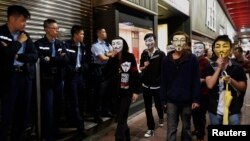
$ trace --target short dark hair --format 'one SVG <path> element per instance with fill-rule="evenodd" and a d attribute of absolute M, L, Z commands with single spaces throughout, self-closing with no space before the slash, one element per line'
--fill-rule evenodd
<path fill-rule="evenodd" d="M 219 57 L 217 56 L 216 56 L 214 51 L 215 43 L 218 41 L 226 41 L 224 42 L 228 41 L 230 44 L 230 50 L 232 47 L 232 43 L 229 37 L 227 36 L 229 35 L 219 35 L 219 37 L 218 35 L 214 41 L 213 42 L 212 47 L 213 57 L 212 55 L 212 60 L 215 60 Z"/>
<path fill-rule="evenodd" d="M 71 36 L 73 37 L 75 33 L 79 33 L 80 31 L 84 30 L 83 27 L 84 26 L 78 25 L 73 25 L 71 29 Z"/>
<path fill-rule="evenodd" d="M 230 44 L 230 48 L 232 48 L 232 42 L 230 38 L 229 39 L 228 35 L 221 35 L 217 36 L 217 37 L 214 41 L 212 45 L 213 50 L 215 46 L 216 41 L 217 42 L 218 41 L 223 41 L 231 43 Z"/>
<path fill-rule="evenodd" d="M 243 52 L 243 51 L 242 47 L 235 47 L 233 50 L 238 52 L 242 54 Z"/>
<path fill-rule="evenodd" d="M 44 20 L 44 22 L 43 27 L 46 28 L 51 24 L 53 23 L 57 23 L 57 21 L 53 19 L 48 19 Z"/>
<path fill-rule="evenodd" d="M 103 29 L 107 30 L 102 26 L 99 26 L 95 28 L 95 32 L 96 34 Z"/>
<path fill-rule="evenodd" d="M 172 35 L 171 40 L 173 40 L 173 37 L 176 35 L 184 35 L 186 39 L 186 41 L 187 45 L 189 41 L 190 42 L 188 34 L 182 31 L 178 31 L 176 32 Z"/>
<path fill-rule="evenodd" d="M 29 19 L 30 19 L 31 16 L 30 13 L 25 7 L 17 5 L 12 5 L 8 7 L 7 12 L 7 18 L 8 18 L 13 15 L 20 16 L 22 15 L 24 18 Z"/>
<path fill-rule="evenodd" d="M 153 39 L 156 40 L 156 36 L 152 33 L 148 33 L 144 36 L 144 40 L 145 40 L 150 37 L 151 37 L 155 38 Z"/>

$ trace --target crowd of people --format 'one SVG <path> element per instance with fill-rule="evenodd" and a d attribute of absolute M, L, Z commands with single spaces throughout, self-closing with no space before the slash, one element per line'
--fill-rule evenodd
<path fill-rule="evenodd" d="M 182 130 L 181 135 L 183 140 L 192 141 L 192 134 L 196 135 L 198 141 L 204 141 L 206 126 L 206 116 L 208 112 L 210 124 L 214 125 L 223 124 L 223 115 L 228 114 L 228 124 L 235 125 L 240 124 L 240 116 L 247 85 L 246 73 L 250 73 L 250 62 L 244 55 L 241 47 L 233 47 L 232 43 L 227 35 L 220 35 L 214 40 L 211 50 L 207 50 L 204 42 L 196 42 L 192 46 L 188 35 L 181 31 L 175 32 L 171 38 L 172 44 L 171 50 L 166 54 L 157 47 L 157 37 L 152 33 L 146 34 L 144 38 L 146 48 L 141 54 L 138 68 L 134 55 L 130 53 L 128 43 L 121 37 L 114 37 L 110 45 L 107 41 L 107 33 L 104 27 L 96 28 L 97 40 L 91 45 L 92 63 L 87 65 L 86 58 L 86 47 L 83 41 L 84 37 L 84 30 L 82 25 L 73 25 L 71 29 L 71 38 L 64 41 L 58 40 L 58 22 L 54 19 L 45 19 L 43 25 L 45 36 L 33 42 L 25 30 L 26 22 L 31 16 L 28 10 L 21 6 L 13 5 L 8 7 L 7 14 L 7 23 L 0 27 L 0 80 L 1 102 L 0 141 L 7 141 L 9 136 L 12 141 L 24 141 L 24 133 L 29 123 L 36 70 L 35 64 L 39 58 L 40 62 L 41 112 L 42 132 L 43 138 L 47 141 L 54 141 L 59 131 L 62 109 L 67 102 L 69 106 L 69 118 L 80 134 L 85 134 L 84 118 L 81 100 L 86 83 L 86 75 L 88 68 L 93 81 L 93 96 L 94 100 L 92 114 L 94 121 L 99 124 L 103 123 L 102 116 L 116 117 L 117 125 L 115 135 L 115 141 L 130 141 L 130 130 L 127 123 L 130 104 L 138 100 L 138 95 L 142 92 L 144 101 L 147 127 L 144 137 L 148 138 L 154 135 L 156 125 L 163 127 L 164 123 L 164 110 L 167 115 L 167 141 L 176 141 L 177 128 L 180 116 L 182 123 Z M 231 100 L 228 107 L 229 112 L 224 112 L 225 104 L 229 102 L 223 99 L 227 90 L 231 91 Z M 151 110 L 154 105 L 158 116 L 158 125 Z M 191 119 L 195 129 L 191 133 Z"/>

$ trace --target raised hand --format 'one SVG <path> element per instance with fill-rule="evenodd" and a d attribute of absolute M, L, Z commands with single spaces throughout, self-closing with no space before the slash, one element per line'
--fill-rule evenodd
<path fill-rule="evenodd" d="M 27 35 L 23 32 L 22 31 L 18 37 L 17 41 L 21 43 L 23 43 L 28 39 Z"/>

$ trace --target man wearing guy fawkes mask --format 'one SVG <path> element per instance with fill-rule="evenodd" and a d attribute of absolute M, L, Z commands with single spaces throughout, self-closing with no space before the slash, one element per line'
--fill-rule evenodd
<path fill-rule="evenodd" d="M 163 116 L 163 108 L 160 101 L 160 84 L 161 64 L 163 57 L 164 59 L 165 53 L 158 48 L 157 49 L 156 42 L 156 38 L 154 34 L 152 33 L 147 33 L 144 38 L 145 44 L 148 48 L 144 50 L 141 55 L 140 64 L 140 69 L 142 74 L 141 77 L 142 84 L 143 90 L 143 94 L 145 109 L 145 114 L 146 114 L 148 130 L 147 131 L 144 135 L 145 137 L 149 137 L 153 136 L 154 132 L 155 126 L 154 118 L 152 114 L 152 99 L 154 99 L 155 107 L 156 107 L 159 119 L 159 126 L 163 128 L 163 121 L 164 123 Z"/>
<path fill-rule="evenodd" d="M 232 47 L 232 43 L 230 39 L 227 35 L 219 35 L 214 41 L 212 48 L 215 55 L 211 59 L 213 62 L 205 67 L 205 77 L 207 85 L 209 89 L 208 93 L 209 97 L 208 111 L 210 120 L 210 124 L 215 125 L 222 124 L 222 119 L 224 112 L 223 107 L 224 109 L 224 103 L 223 98 L 226 87 L 225 88 L 227 82 L 229 85 L 229 89 L 231 92 L 233 98 L 230 105 L 229 110 L 229 125 L 236 125 L 240 124 L 240 115 L 244 97 L 247 85 L 247 80 L 246 76 L 242 67 L 241 67 L 235 62 L 229 58 L 231 49 Z"/>
<path fill-rule="evenodd" d="M 197 141 L 203 141 L 204 139 L 205 134 L 206 116 L 208 101 L 208 89 L 205 82 L 205 78 L 204 69 L 205 67 L 208 63 L 208 59 L 204 56 L 205 50 L 205 44 L 201 42 L 196 42 L 192 47 L 192 53 L 195 54 L 198 59 L 199 63 L 200 73 L 201 91 L 200 92 L 201 98 L 200 103 L 200 107 L 197 108 L 192 111 L 192 116 L 194 127 L 195 128 L 192 134 L 196 134 L 197 138 Z"/>
<path fill-rule="evenodd" d="M 175 48 L 175 50 L 171 52 L 164 58 L 162 62 L 161 77 L 161 91 L 160 93 L 162 105 L 166 108 L 167 116 L 167 141 L 176 141 L 177 126 L 179 119 L 179 115 L 181 118 L 183 127 L 182 128 L 182 140 L 188 141 L 192 141 L 191 132 L 191 121 L 192 109 L 195 109 L 199 107 L 200 95 L 200 80 L 199 63 L 195 55 L 184 49 L 184 48 L 189 40 L 189 38 L 187 34 L 181 31 L 177 31 L 179 32 L 175 32 L 172 38 L 172 42 Z"/>

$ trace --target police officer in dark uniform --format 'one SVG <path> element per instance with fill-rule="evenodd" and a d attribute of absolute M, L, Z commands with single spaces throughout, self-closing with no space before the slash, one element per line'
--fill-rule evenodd
<path fill-rule="evenodd" d="M 54 136 L 57 131 L 59 115 L 55 113 L 62 108 L 63 94 L 63 68 L 65 64 L 66 57 L 65 56 L 66 52 L 64 44 L 59 40 L 57 38 L 58 31 L 58 27 L 57 22 L 53 19 L 48 19 L 44 21 L 44 29 L 46 33 L 44 37 L 36 41 L 35 44 L 38 50 L 40 61 L 41 82 L 42 104 L 42 121 L 43 125 L 42 130 L 44 134 L 46 140 L 50 141 L 54 140 Z"/>
<path fill-rule="evenodd" d="M 70 102 L 71 112 L 73 117 L 72 120 L 74 124 L 78 129 L 78 130 L 81 134 L 84 133 L 84 122 L 79 106 L 80 101 L 79 98 L 81 98 L 84 93 L 84 77 L 83 73 L 85 68 L 84 58 L 85 54 L 85 45 L 83 44 L 84 32 L 83 27 L 79 25 L 73 25 L 71 29 L 71 39 L 66 41 L 65 40 L 67 56 L 67 61 L 65 79 L 65 84 L 66 92 L 68 96 Z"/>
<path fill-rule="evenodd" d="M 0 89 L 2 104 L 2 119 L 0 127 L 0 141 L 6 141 L 10 125 L 12 124 L 11 136 L 11 140 L 15 141 L 19 141 L 23 139 L 23 135 L 25 128 L 27 122 L 30 102 L 31 93 L 32 89 L 32 80 L 35 75 L 35 64 L 38 58 L 37 52 L 31 39 L 28 34 L 24 30 L 26 25 L 26 21 L 30 18 L 30 14 L 28 10 L 21 6 L 16 5 L 8 6 L 7 15 L 7 23 L 1 26 L 0 27 L 0 85 Z"/>

